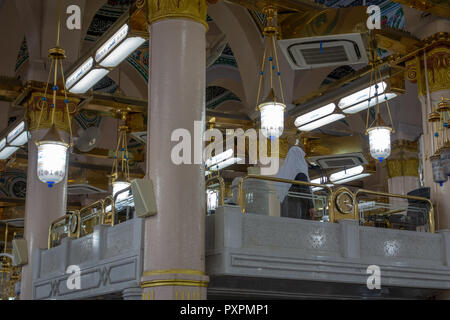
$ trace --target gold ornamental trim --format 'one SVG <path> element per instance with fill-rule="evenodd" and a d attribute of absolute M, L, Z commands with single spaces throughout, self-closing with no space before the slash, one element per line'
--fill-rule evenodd
<path fill-rule="evenodd" d="M 69 132 L 70 130 L 70 124 L 67 115 L 66 107 L 64 101 L 66 96 L 59 95 L 57 96 L 55 110 L 54 123 L 52 123 L 52 119 L 51 115 L 52 111 L 51 104 L 52 94 L 44 94 L 40 92 L 33 92 L 26 103 L 27 109 L 26 113 L 30 131 L 41 129 L 51 128 L 52 124 L 54 124 L 57 129 Z M 80 99 L 72 97 L 66 97 L 69 101 L 69 114 L 70 120 L 75 115 Z M 47 99 L 45 103 L 42 100 L 43 96 Z M 42 111 L 42 117 L 40 117 Z"/>
<path fill-rule="evenodd" d="M 208 281 L 193 280 L 177 279 L 169 279 L 165 280 L 157 280 L 145 281 L 141 282 L 141 288 L 147 288 L 163 286 L 179 286 L 200 287 L 207 287 L 208 285 Z"/>
<path fill-rule="evenodd" d="M 167 274 L 178 274 L 197 275 L 204 276 L 207 274 L 204 272 L 199 270 L 185 269 L 167 269 L 163 270 L 159 270 L 145 271 L 143 272 L 143 276 L 149 276 Z"/>
<path fill-rule="evenodd" d="M 419 164 L 419 159 L 387 159 L 388 174 L 389 178 L 399 177 L 404 176 L 419 177 L 419 170 L 418 172 Z"/>
<path fill-rule="evenodd" d="M 427 70 L 428 84 L 430 92 L 435 92 L 450 89 L 450 43 L 446 43 L 427 52 L 426 57 Z M 423 56 L 417 56 L 414 62 L 407 63 L 407 69 L 406 76 L 409 81 L 418 83 L 418 87 L 419 95 L 426 96 L 426 84 L 424 60 Z"/>
<path fill-rule="evenodd" d="M 182 18 L 190 19 L 199 23 L 203 24 L 208 31 L 208 23 L 206 22 L 207 10 L 207 5 L 206 0 L 148 0 L 148 23 L 151 24 L 158 21 L 165 19 Z"/>

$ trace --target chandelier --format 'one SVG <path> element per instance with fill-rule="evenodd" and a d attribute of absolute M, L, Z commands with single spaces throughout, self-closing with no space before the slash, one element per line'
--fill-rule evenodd
<path fill-rule="evenodd" d="M 273 140 L 281 136 L 284 129 L 284 113 L 286 108 L 285 104 L 277 51 L 276 38 L 279 33 L 276 23 L 276 9 L 270 6 L 263 9 L 266 16 L 266 25 L 263 31 L 265 45 L 259 80 L 256 105 L 256 109 L 260 111 L 261 115 L 261 130 L 264 136 Z M 261 92 L 267 69 L 270 76 L 270 90 L 268 96 L 261 102 Z M 276 82 L 278 82 L 279 96 L 276 95 Z"/>
<path fill-rule="evenodd" d="M 371 43 L 372 49 L 371 47 L 372 57 L 371 64 L 372 68 L 369 92 L 367 103 L 366 133 L 369 137 L 369 141 L 370 153 L 373 158 L 381 162 L 389 156 L 391 152 L 391 135 L 394 131 L 392 118 L 389 105 L 389 98 L 386 93 L 386 83 L 381 80 L 381 71 L 377 68 L 375 66 L 377 58 L 376 49 L 375 51 L 376 46 Z M 380 111 L 380 106 L 384 101 L 389 117 L 391 126 L 387 125 L 382 118 Z M 370 108 L 375 105 L 375 119 L 369 126 Z M 375 90 L 374 94 L 372 94 L 371 90 Z M 375 102 L 371 101 L 375 98 Z"/>
<path fill-rule="evenodd" d="M 111 176 L 112 178 L 113 196 L 114 196 L 121 191 L 131 186 L 130 180 L 129 169 L 129 156 L 127 147 L 128 141 L 128 133 L 129 129 L 126 123 L 127 119 L 128 112 L 124 110 L 120 111 L 121 117 L 123 124 L 119 126 L 119 132 L 117 141 L 117 145 L 115 153 Z M 129 192 L 121 192 L 117 197 L 116 202 L 124 201 L 128 196 Z"/>
<path fill-rule="evenodd" d="M 57 33 L 56 47 L 49 49 L 49 57 L 51 61 L 50 69 L 44 93 L 39 104 L 39 116 L 36 131 L 38 131 L 44 111 L 50 111 L 51 115 L 51 123 L 50 128 L 43 138 L 39 141 L 34 141 L 38 148 L 37 165 L 37 175 L 40 181 L 46 183 L 50 188 L 64 179 L 66 172 L 67 155 L 69 148 L 73 145 L 72 136 L 72 132 L 70 114 L 75 112 L 69 112 L 69 100 L 67 95 L 62 61 L 65 59 L 65 51 L 59 47 L 61 16 L 61 0 L 59 1 Z M 64 99 L 65 111 L 69 125 L 69 129 L 70 137 L 67 143 L 61 137 L 55 125 L 55 112 L 57 105 L 57 94 L 60 89 L 58 85 L 58 67 L 59 65 L 62 78 L 62 90 L 64 93 Z M 51 104 L 49 105 L 47 98 L 47 94 L 49 90 L 50 82 L 52 75 L 53 80 Z"/>

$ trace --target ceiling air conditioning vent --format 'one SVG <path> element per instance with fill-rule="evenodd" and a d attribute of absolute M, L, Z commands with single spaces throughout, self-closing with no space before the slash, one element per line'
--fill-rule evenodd
<path fill-rule="evenodd" d="M 368 63 L 367 55 L 363 43 L 361 36 L 358 32 L 353 34 L 346 34 L 307 38 L 287 39 L 278 41 L 279 46 L 287 59 L 294 70 L 315 68 L 333 66 L 346 65 L 364 63 Z"/>
<path fill-rule="evenodd" d="M 307 158 L 310 163 L 320 166 L 324 169 L 340 168 L 347 167 L 352 167 L 361 165 L 365 165 L 368 163 L 362 153 L 353 153 L 349 154 L 343 154 L 337 155 L 321 156 L 309 157 Z"/>
<path fill-rule="evenodd" d="M 74 195 L 94 194 L 99 193 L 105 193 L 108 191 L 86 184 L 68 184 L 67 189 L 67 194 Z"/>

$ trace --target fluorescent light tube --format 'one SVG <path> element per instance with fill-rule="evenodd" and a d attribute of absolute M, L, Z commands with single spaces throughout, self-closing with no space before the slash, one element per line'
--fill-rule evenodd
<path fill-rule="evenodd" d="M 69 91 L 72 93 L 77 94 L 81 94 L 86 92 L 91 88 L 100 80 L 109 73 L 109 70 L 103 69 L 94 69 L 91 71 L 72 88 Z"/>
<path fill-rule="evenodd" d="M 11 155 L 19 149 L 18 147 L 4 147 L 0 152 L 0 160 L 4 160 L 8 159 Z"/>
<path fill-rule="evenodd" d="M 216 171 L 223 169 L 232 165 L 236 163 L 241 160 L 243 160 L 240 158 L 231 158 L 229 159 L 224 161 L 220 163 L 209 168 L 209 170 Z"/>
<path fill-rule="evenodd" d="M 366 173 L 362 173 L 364 174 L 359 174 L 351 177 L 336 181 L 335 184 L 341 184 L 352 181 L 357 180 L 359 180 L 371 175 L 372 174 Z"/>
<path fill-rule="evenodd" d="M 71 87 L 79 80 L 92 68 L 94 61 L 92 57 L 91 57 L 83 63 L 80 67 L 67 78 L 66 85 L 67 90 Z"/>
<path fill-rule="evenodd" d="M 349 114 L 354 114 L 364 110 L 375 105 L 376 105 L 377 101 L 376 97 L 372 97 L 370 103 L 370 105 L 367 100 L 343 110 L 344 113 Z M 390 100 L 393 98 L 397 97 L 397 94 L 393 93 L 385 93 L 387 94 L 379 95 L 379 103 Z M 386 97 L 387 99 L 384 98 Z"/>
<path fill-rule="evenodd" d="M 116 67 L 133 52 L 142 45 L 145 41 L 145 39 L 140 37 L 130 37 L 121 44 L 104 59 L 100 64 L 101 66 L 106 67 Z"/>
<path fill-rule="evenodd" d="M 355 104 L 368 100 L 370 97 L 375 95 L 375 86 L 378 85 L 378 93 L 379 95 L 383 93 L 385 91 L 386 87 L 386 83 L 383 81 L 375 85 L 366 88 L 350 95 L 343 98 L 339 101 L 338 106 L 340 109 L 344 109 Z"/>
<path fill-rule="evenodd" d="M 331 103 L 325 106 L 324 106 L 312 111 L 300 116 L 295 120 L 294 125 L 297 127 L 299 127 L 306 124 L 316 120 L 324 117 L 330 114 L 332 114 L 335 109 L 335 103 Z"/>
<path fill-rule="evenodd" d="M 125 39 L 128 33 L 129 27 L 126 23 L 125 25 L 120 28 L 112 37 L 105 42 L 105 44 L 100 47 L 97 51 L 95 57 L 95 61 L 99 62 L 111 52 L 121 41 Z"/>
<path fill-rule="evenodd" d="M 6 145 L 6 138 L 3 138 L 0 142 L 0 150 L 3 149 Z"/>
<path fill-rule="evenodd" d="M 25 131 L 20 134 L 20 135 L 10 142 L 9 143 L 10 146 L 15 146 L 19 147 L 27 143 L 29 138 L 29 133 L 26 131 Z"/>
<path fill-rule="evenodd" d="M 25 126 L 25 121 L 23 121 L 12 130 L 8 133 L 7 138 L 8 143 L 9 143 L 16 138 L 23 130 L 24 132 Z"/>
<path fill-rule="evenodd" d="M 332 114 L 330 115 L 325 117 L 311 123 L 298 127 L 298 130 L 303 131 L 311 131 L 318 128 L 326 125 L 346 117 L 342 114 Z"/>
<path fill-rule="evenodd" d="M 342 179 L 354 176 L 360 174 L 364 171 L 364 167 L 360 165 L 355 167 L 354 167 L 341 171 L 334 173 L 330 175 L 330 181 L 334 183 Z"/>
<path fill-rule="evenodd" d="M 226 160 L 232 157 L 234 152 L 234 150 L 232 149 L 228 149 L 228 150 L 206 160 L 205 164 L 207 168 L 208 168 L 216 164 Z"/>

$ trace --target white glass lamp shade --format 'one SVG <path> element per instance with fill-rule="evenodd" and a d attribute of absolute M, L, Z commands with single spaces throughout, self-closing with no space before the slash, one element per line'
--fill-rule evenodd
<path fill-rule="evenodd" d="M 112 183 L 113 189 L 113 197 L 119 192 L 127 188 L 131 185 L 129 182 L 123 181 L 116 181 Z M 115 201 L 118 202 L 120 202 L 128 198 L 129 194 L 129 190 L 128 192 L 123 192 L 118 195 Z"/>
<path fill-rule="evenodd" d="M 38 146 L 37 173 L 39 180 L 45 183 L 47 183 L 50 188 L 55 184 L 59 183 L 64 179 L 66 172 L 66 164 L 68 145 L 62 142 L 52 141 L 41 141 Z"/>
<path fill-rule="evenodd" d="M 431 164 L 432 166 L 433 180 L 441 186 L 448 180 L 448 176 L 445 171 L 440 155 L 434 155 L 430 157 Z"/>
<path fill-rule="evenodd" d="M 381 162 L 390 155 L 391 151 L 391 133 L 392 129 L 388 127 L 384 127 L 374 127 L 367 130 L 369 137 L 370 152 L 372 157 L 377 160 Z"/>
<path fill-rule="evenodd" d="M 445 172 L 448 175 L 446 176 L 450 176 L 450 146 L 448 147 L 446 147 L 442 148 L 440 152 L 441 156 L 441 163 Z"/>
<path fill-rule="evenodd" d="M 264 136 L 273 140 L 281 136 L 283 132 L 284 128 L 284 117 L 285 105 L 281 103 L 275 102 L 268 102 L 260 105 L 259 107 L 261 114 L 261 129 Z"/>

